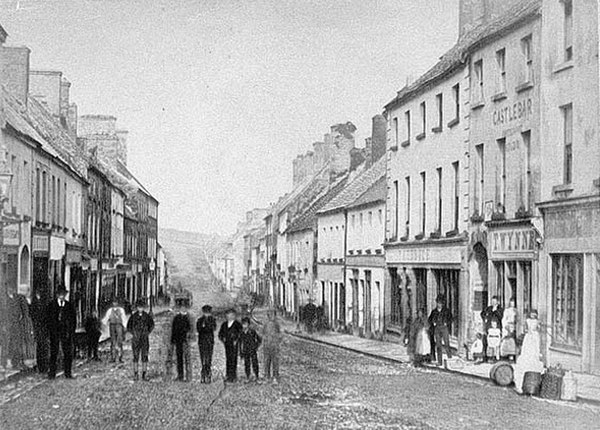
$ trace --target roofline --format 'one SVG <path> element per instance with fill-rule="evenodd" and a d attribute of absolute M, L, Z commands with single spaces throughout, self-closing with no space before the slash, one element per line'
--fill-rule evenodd
<path fill-rule="evenodd" d="M 43 153 L 47 157 L 54 161 L 63 170 L 71 177 L 85 185 L 89 184 L 86 178 L 81 175 L 71 167 L 69 163 L 54 155 L 45 150 L 42 143 L 30 136 L 21 132 L 11 125 L 9 121 L 5 121 L 5 130 L 19 139 L 24 139 L 29 144 L 33 146 L 33 149 Z"/>
<path fill-rule="evenodd" d="M 466 67 L 466 64 L 471 54 L 485 45 L 504 36 L 508 32 L 521 27 L 541 17 L 541 7 L 537 5 L 535 10 L 525 15 L 511 24 L 501 28 L 495 32 L 473 42 L 464 49 L 464 54 L 460 61 L 444 72 L 439 75 L 434 77 L 400 97 L 397 96 L 384 106 L 384 112 L 389 111 L 393 108 L 400 106 L 412 100 L 435 85 L 460 69 Z M 450 52 L 454 47 L 444 53 L 443 56 Z M 440 62 L 438 61 L 428 71 Z"/>
<path fill-rule="evenodd" d="M 4 28 L 0 24 L 0 43 L 4 43 L 5 42 L 7 37 L 8 37 L 8 34 Z"/>
<path fill-rule="evenodd" d="M 385 198 L 380 198 L 375 200 L 363 203 L 356 205 L 350 205 L 345 208 L 349 211 L 352 210 L 356 210 L 362 208 L 373 206 L 376 206 L 382 203 L 385 203 Z"/>
<path fill-rule="evenodd" d="M 124 167 L 131 176 L 140 187 L 137 189 L 140 191 L 152 200 L 157 204 L 157 207 L 159 205 L 159 201 L 147 190 L 146 191 L 145 187 L 129 169 L 126 165 L 121 162 L 121 161 L 117 160 L 117 163 Z"/>

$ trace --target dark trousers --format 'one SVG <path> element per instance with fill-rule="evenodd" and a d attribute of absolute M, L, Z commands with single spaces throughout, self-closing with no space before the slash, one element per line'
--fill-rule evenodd
<path fill-rule="evenodd" d="M 435 329 L 435 334 L 436 352 L 438 364 L 442 365 L 442 347 L 445 347 L 447 357 L 451 359 L 451 351 L 449 341 L 449 330 L 447 326 L 437 326 Z"/>
<path fill-rule="evenodd" d="M 211 372 L 213 351 L 214 347 L 214 342 L 205 342 L 203 343 L 199 343 L 199 347 L 200 357 L 202 367 L 201 372 L 201 381 L 206 382 L 210 382 L 212 376 Z"/>
<path fill-rule="evenodd" d="M 73 341 L 72 337 L 63 335 L 51 336 L 50 343 L 50 354 L 49 373 L 49 377 L 55 377 L 57 368 L 57 363 L 59 348 L 62 350 L 63 356 L 63 367 L 65 376 L 70 378 L 71 374 L 73 354 Z"/>
<path fill-rule="evenodd" d="M 175 344 L 176 358 L 177 368 L 177 378 L 180 379 L 184 379 L 184 354 L 185 342 L 178 342 L 176 343 Z"/>
<path fill-rule="evenodd" d="M 226 365 L 226 380 L 230 382 L 234 382 L 237 378 L 237 348 L 235 344 L 229 344 L 225 343 Z"/>
<path fill-rule="evenodd" d="M 244 355 L 244 364 L 246 377 L 250 379 L 251 371 L 251 367 L 254 374 L 258 379 L 259 375 L 259 368 L 257 352 L 254 351 Z"/>
<path fill-rule="evenodd" d="M 35 337 L 36 345 L 36 360 L 37 368 L 38 372 L 42 373 L 46 373 L 48 371 L 49 361 L 49 343 L 47 335 L 44 333 L 36 333 Z"/>
<path fill-rule="evenodd" d="M 87 341 L 87 357 L 89 358 L 98 359 L 98 350 L 99 340 L 102 333 L 99 332 L 86 333 Z"/>

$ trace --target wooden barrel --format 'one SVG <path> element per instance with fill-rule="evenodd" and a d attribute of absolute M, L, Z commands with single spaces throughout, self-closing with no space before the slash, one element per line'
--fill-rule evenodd
<path fill-rule="evenodd" d="M 526 372 L 524 375 L 522 390 L 524 394 L 533 395 L 538 395 L 541 384 L 541 372 Z"/>
<path fill-rule="evenodd" d="M 513 382 L 514 372 L 511 364 L 506 362 L 499 362 L 494 364 L 490 370 L 490 378 L 497 384 L 501 386 L 507 386 Z"/>

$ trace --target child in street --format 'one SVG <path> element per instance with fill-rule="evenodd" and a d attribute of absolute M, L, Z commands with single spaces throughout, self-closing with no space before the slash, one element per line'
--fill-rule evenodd
<path fill-rule="evenodd" d="M 84 323 L 84 327 L 86 332 L 87 354 L 87 358 L 90 360 L 99 361 L 98 350 L 99 341 L 101 334 L 101 323 L 99 319 L 96 311 L 94 311 L 87 316 Z"/>
<path fill-rule="evenodd" d="M 242 319 L 242 332 L 240 336 L 239 349 L 240 347 L 240 355 L 244 360 L 245 371 L 248 381 L 251 381 L 251 366 L 256 380 L 259 378 L 259 369 L 257 352 L 262 340 L 254 328 L 250 327 L 250 319 L 246 317 Z"/>
<path fill-rule="evenodd" d="M 268 319 L 263 326 L 263 346 L 264 368 L 264 374 L 267 379 L 271 379 L 273 376 L 273 383 L 277 384 L 279 379 L 279 358 L 280 346 L 282 339 L 281 327 L 274 309 L 270 309 L 267 314 Z"/>
<path fill-rule="evenodd" d="M 147 369 L 149 349 L 149 335 L 154 328 L 154 321 L 151 315 L 146 312 L 146 305 L 145 300 L 140 299 L 136 302 L 135 311 L 130 318 L 127 324 L 127 331 L 132 334 L 132 342 L 134 380 L 138 380 L 138 365 L 141 355 L 142 369 L 142 379 L 147 380 Z"/>
<path fill-rule="evenodd" d="M 488 347 L 487 356 L 493 356 L 497 362 L 500 358 L 500 343 L 502 338 L 502 334 L 501 330 L 498 326 L 498 322 L 494 319 L 492 319 L 490 327 L 488 330 L 487 339 L 488 340 L 487 345 Z"/>
<path fill-rule="evenodd" d="M 190 337 L 192 334 L 192 322 L 187 311 L 187 305 L 184 300 L 177 300 L 176 305 L 177 309 L 177 313 L 174 318 L 172 325 L 171 342 L 175 347 L 177 367 L 177 380 L 189 382 L 192 380 L 192 369 L 190 345 Z"/>

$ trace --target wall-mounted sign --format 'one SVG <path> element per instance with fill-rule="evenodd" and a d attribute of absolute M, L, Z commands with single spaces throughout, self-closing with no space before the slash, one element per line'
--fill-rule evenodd
<path fill-rule="evenodd" d="M 20 225 L 17 223 L 13 224 L 10 224 L 4 227 L 3 229 L 2 240 L 3 238 L 2 244 L 6 246 L 20 246 Z"/>
<path fill-rule="evenodd" d="M 536 246 L 536 234 L 532 228 L 526 227 L 527 228 L 504 229 L 490 232 L 490 236 L 491 258 L 501 258 L 509 256 L 517 257 L 529 258 L 534 255 Z"/>
<path fill-rule="evenodd" d="M 515 123 L 529 120 L 533 115 L 533 102 L 531 98 L 527 98 L 527 99 L 510 102 L 503 104 L 492 112 L 492 121 L 494 126 L 511 125 Z"/>
<path fill-rule="evenodd" d="M 400 263 L 449 264 L 461 264 L 461 252 L 464 248 L 459 246 L 441 247 L 429 246 L 431 247 L 419 247 L 393 248 L 386 251 L 387 257 L 387 261 L 393 263 Z"/>
<path fill-rule="evenodd" d="M 49 237 L 47 234 L 41 235 L 34 234 L 32 240 L 32 248 L 33 252 L 49 252 Z"/>
<path fill-rule="evenodd" d="M 50 236 L 50 260 L 61 260 L 65 256 L 66 248 L 65 239 L 60 237 Z"/>

